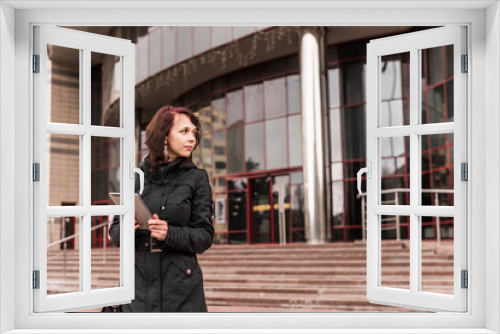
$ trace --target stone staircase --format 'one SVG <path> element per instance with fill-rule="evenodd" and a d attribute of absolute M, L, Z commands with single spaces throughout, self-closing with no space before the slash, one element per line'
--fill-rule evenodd
<path fill-rule="evenodd" d="M 200 256 L 199 261 L 204 274 L 204 284 L 208 307 L 210 312 L 407 312 L 411 310 L 400 308 L 371 304 L 366 298 L 366 244 L 358 241 L 353 243 L 334 243 L 323 245 L 294 244 L 285 246 L 275 245 L 216 245 Z M 434 242 L 423 242 L 422 261 L 423 290 L 431 292 L 453 293 L 453 243 L 443 242 L 439 246 Z M 382 286 L 399 288 L 409 288 L 409 252 L 408 241 L 400 242 L 384 241 L 382 247 Z M 68 251 L 66 255 L 66 270 L 64 274 L 64 254 L 60 251 L 48 251 L 48 277 L 49 294 L 78 291 L 79 264 L 77 251 Z M 96 289 L 117 286 L 119 282 L 119 253 L 117 248 L 107 248 L 104 262 L 102 249 L 92 250 L 92 289 Z"/>

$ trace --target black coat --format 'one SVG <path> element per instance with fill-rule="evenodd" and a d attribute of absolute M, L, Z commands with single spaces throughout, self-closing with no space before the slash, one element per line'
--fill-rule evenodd
<path fill-rule="evenodd" d="M 144 190 L 141 196 L 153 215 L 155 212 L 159 218 L 168 222 L 168 234 L 164 242 L 158 242 L 163 252 L 155 253 L 149 252 L 150 231 L 137 230 L 135 234 L 135 298 L 132 303 L 124 306 L 124 311 L 137 312 L 207 312 L 203 286 L 203 278 L 196 254 L 204 253 L 211 245 L 214 238 L 212 193 L 207 172 L 199 169 L 191 162 L 181 159 L 161 166 L 153 173 L 149 172 L 150 164 L 146 161 L 139 165 L 145 175 Z M 116 218 L 109 229 L 112 243 L 119 245 L 119 219 Z M 138 183 L 136 183 L 136 193 L 138 190 Z"/>

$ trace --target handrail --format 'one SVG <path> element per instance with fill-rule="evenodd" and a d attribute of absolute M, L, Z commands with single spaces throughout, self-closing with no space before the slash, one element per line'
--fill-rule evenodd
<path fill-rule="evenodd" d="M 47 248 L 49 248 L 62 243 L 70 240 L 74 238 L 79 235 L 79 232 L 64 238 L 58 240 L 48 245 Z M 90 231 L 93 231 L 97 229 L 111 224 L 109 221 L 95 226 L 93 226 L 91 227 Z"/>

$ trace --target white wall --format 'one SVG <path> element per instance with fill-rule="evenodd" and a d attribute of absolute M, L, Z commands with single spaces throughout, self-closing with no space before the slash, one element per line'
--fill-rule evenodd
<path fill-rule="evenodd" d="M 0 2 L 0 120 L 0 222 L 10 222 L 0 224 L 0 231 L 0 279 L 0 333 L 14 328 L 14 313 L 15 309 L 13 301 L 15 301 L 14 260 L 13 256 L 3 256 L 3 254 L 12 254 L 14 249 L 13 237 L 15 229 L 14 204 L 15 175 L 14 162 L 15 158 L 13 141 L 15 133 L 14 128 L 14 105 L 15 53 L 15 12 L 10 6 Z"/>
<path fill-rule="evenodd" d="M 498 283 L 500 278 L 500 256 L 500 247 L 498 242 L 500 233 L 499 225 L 500 217 L 500 175 L 499 171 L 500 161 L 500 136 L 499 132 L 500 120 L 500 95 L 498 91 L 500 76 L 500 8 L 498 2 L 487 9 L 486 22 L 486 66 L 488 75 L 486 77 L 486 123 L 485 127 L 487 140 L 485 144 L 486 159 L 485 166 L 485 175 L 487 175 L 485 217 L 493 224 L 487 224 L 486 237 L 486 255 L 495 259 L 497 265 L 487 266 L 485 275 L 488 279 L 486 285 L 486 328 L 500 333 L 500 287 Z"/>

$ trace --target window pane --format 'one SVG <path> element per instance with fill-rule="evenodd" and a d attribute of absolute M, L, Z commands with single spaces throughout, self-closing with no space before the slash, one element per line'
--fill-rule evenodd
<path fill-rule="evenodd" d="M 272 120 L 266 122 L 266 156 L 267 164 L 266 169 L 274 169 L 288 166 L 287 165 L 287 152 L 286 129 L 286 119 L 282 119 Z"/>
<path fill-rule="evenodd" d="M 410 228 L 410 217 L 406 216 L 387 216 L 383 215 L 379 217 L 380 221 L 381 251 L 380 255 L 381 271 L 381 279 L 380 286 L 410 290 Z M 396 243 L 393 241 L 404 239 L 405 241 Z M 398 232 L 398 225 L 399 227 L 399 235 Z"/>
<path fill-rule="evenodd" d="M 432 241 L 422 242 L 421 260 L 422 260 L 422 286 L 421 291 L 448 294 L 454 295 L 454 236 L 453 232 L 454 224 L 454 217 L 421 217 L 422 233 L 422 238 L 438 238 L 437 233 L 439 232 L 440 242 Z"/>
<path fill-rule="evenodd" d="M 91 249 L 92 254 L 91 259 L 91 289 L 94 290 L 117 287 L 121 286 L 120 283 L 120 248 L 111 244 L 108 235 L 109 231 L 109 227 L 113 220 L 114 216 L 92 216 Z"/>
<path fill-rule="evenodd" d="M 332 162 L 341 161 L 343 160 L 342 155 L 343 154 L 342 147 L 342 124 L 340 112 L 340 109 L 336 108 L 332 108 L 334 109 L 330 109 L 329 122 L 330 120 L 330 140 L 331 156 Z"/>
<path fill-rule="evenodd" d="M 339 107 L 341 103 L 340 100 L 340 89 L 339 69 L 337 68 L 335 69 L 329 69 L 328 72 L 328 94 L 329 106 L 332 107 Z"/>
<path fill-rule="evenodd" d="M 192 55 L 192 35 L 191 28 L 193 27 L 177 26 L 177 48 L 176 50 L 177 62 L 180 62 L 188 58 Z"/>
<path fill-rule="evenodd" d="M 406 53 L 391 55 L 381 57 L 381 66 L 380 81 L 381 79 L 379 104 L 380 102 L 379 126 L 383 127 L 409 125 L 409 118 L 404 118 L 403 107 L 403 85 L 409 85 L 408 77 L 409 75 L 408 67 L 409 61 L 409 52 Z M 406 82 L 402 81 L 405 78 Z M 410 88 L 405 86 L 405 89 Z"/>
<path fill-rule="evenodd" d="M 389 138 L 379 138 L 379 145 L 380 157 L 381 189 L 382 191 L 380 200 L 380 204 L 389 205 L 409 205 L 409 153 L 407 150 L 409 143 L 409 137 L 391 137 Z"/>
<path fill-rule="evenodd" d="M 264 169 L 264 156 L 263 133 L 263 123 L 256 123 L 258 124 L 245 125 L 245 163 L 247 172 L 255 170 L 260 170 Z"/>
<path fill-rule="evenodd" d="M 78 49 L 73 49 L 51 45 L 47 45 L 47 82 L 49 83 L 47 87 L 47 122 L 75 124 L 81 124 L 80 115 L 80 58 Z"/>
<path fill-rule="evenodd" d="M 73 135 L 47 134 L 47 164 L 46 168 L 47 176 L 47 206 L 57 206 L 66 205 L 77 206 L 81 205 L 80 194 L 80 136 Z"/>
<path fill-rule="evenodd" d="M 453 206 L 453 150 L 454 152 L 453 140 L 454 134 L 440 134 L 438 135 L 427 135 L 421 136 L 422 154 L 422 205 L 430 205 Z"/>
<path fill-rule="evenodd" d="M 163 68 L 171 67 L 175 62 L 175 27 L 163 27 Z"/>
<path fill-rule="evenodd" d="M 246 231 L 247 227 L 246 196 L 246 192 L 235 192 L 231 193 L 228 193 L 229 225 L 229 231 Z"/>
<path fill-rule="evenodd" d="M 229 42 L 231 41 L 231 27 L 223 26 L 213 26 L 212 29 L 212 48 Z"/>
<path fill-rule="evenodd" d="M 423 93 L 422 98 L 422 124 L 445 122 L 448 120 L 445 113 L 445 106 L 444 102 L 445 98 L 444 93 L 444 86 L 440 85 Z"/>
<path fill-rule="evenodd" d="M 225 97 L 223 97 L 212 101 L 211 103 L 212 111 L 212 129 L 214 130 L 218 130 L 222 129 L 226 127 L 226 101 Z"/>
<path fill-rule="evenodd" d="M 289 136 L 289 155 L 290 166 L 300 166 L 303 164 L 302 155 L 302 118 L 300 114 L 295 116 L 291 116 L 288 118 Z"/>
<path fill-rule="evenodd" d="M 198 27 L 193 27 L 194 31 L 194 54 L 198 54 L 203 52 L 209 49 L 210 47 L 210 27 L 204 26 L 196 26 Z"/>
<path fill-rule="evenodd" d="M 425 79 L 423 86 L 431 86 L 437 83 L 442 81 L 444 79 L 443 56 L 442 51 L 444 47 L 438 47 L 427 49 L 422 50 L 422 56 L 424 63 L 421 69 L 424 71 Z"/>
<path fill-rule="evenodd" d="M 299 75 L 293 75 L 287 77 L 287 83 L 288 105 L 288 112 L 289 114 L 301 112 L 301 102 L 300 83 L 300 79 Z"/>
<path fill-rule="evenodd" d="M 251 230 L 251 243 L 268 243 L 272 242 L 271 212 L 270 189 L 270 178 L 266 177 L 262 178 L 254 178 L 250 179 L 250 185 L 252 194 L 251 199 L 251 223 L 252 221 Z"/>
<path fill-rule="evenodd" d="M 151 76 L 161 70 L 161 55 L 162 43 L 161 45 L 162 37 L 162 27 L 156 29 L 149 34 L 149 75 Z"/>
<path fill-rule="evenodd" d="M 238 124 L 243 123 L 243 90 L 240 89 L 229 93 L 226 95 L 227 99 L 227 125 L 230 126 Z"/>
<path fill-rule="evenodd" d="M 301 242 L 305 241 L 304 226 L 304 194 L 302 185 L 291 185 L 291 198 L 292 232 L 292 242 Z"/>
<path fill-rule="evenodd" d="M 214 164 L 214 175 L 227 175 L 227 157 L 226 153 L 227 149 L 226 134 L 225 130 L 220 132 L 213 133 L 213 144 L 214 152 L 213 150 Z"/>
<path fill-rule="evenodd" d="M 217 194 L 214 196 L 215 216 L 214 225 L 215 231 L 216 233 L 225 232 L 227 231 L 227 210 L 226 206 L 227 200 L 227 194 Z"/>
<path fill-rule="evenodd" d="M 257 84 L 244 87 L 245 101 L 245 117 L 247 123 L 260 120 L 263 118 L 263 89 L 262 84 Z"/>
<path fill-rule="evenodd" d="M 234 128 L 228 129 L 227 133 L 228 147 L 228 174 L 239 173 L 244 172 L 244 158 L 243 154 L 244 144 L 244 127 L 240 126 Z"/>
<path fill-rule="evenodd" d="M 348 63 L 341 67 L 342 80 L 343 98 L 343 105 L 355 104 L 364 102 L 363 83 L 363 71 L 364 63 Z"/>
<path fill-rule="evenodd" d="M 91 124 L 97 126 L 103 126 L 120 127 L 120 103 L 119 103 L 121 87 L 121 61 L 119 57 L 93 52 L 91 52 L 91 61 L 93 65 L 93 76 L 91 79 L 91 91 L 92 111 Z M 101 67 L 101 73 L 94 71 Z"/>
<path fill-rule="evenodd" d="M 363 106 L 358 106 L 354 107 L 342 108 L 343 124 L 343 132 L 344 136 L 343 140 L 344 152 L 344 159 L 348 160 L 351 159 L 366 158 L 366 154 L 365 111 Z"/>
<path fill-rule="evenodd" d="M 264 82 L 264 88 L 265 110 L 266 118 L 274 117 L 284 115 L 286 114 L 286 101 L 285 82 L 285 78 L 276 79 Z"/>
<path fill-rule="evenodd" d="M 114 203 L 109 201 L 110 200 L 109 193 L 121 193 L 120 182 L 120 162 L 121 148 L 120 139 L 100 137 L 92 137 L 91 141 L 92 153 L 91 151 L 92 180 L 91 182 L 92 204 L 105 205 L 109 204 L 114 205 Z"/>
<path fill-rule="evenodd" d="M 79 232 L 79 227 L 80 217 L 47 217 L 47 295 L 51 295 L 75 292 L 81 291 L 80 286 L 80 252 L 79 237 L 75 238 L 74 234 Z"/>
<path fill-rule="evenodd" d="M 333 182 L 332 185 L 332 225 L 337 226 L 343 225 L 344 211 L 344 186 L 343 182 Z"/>

